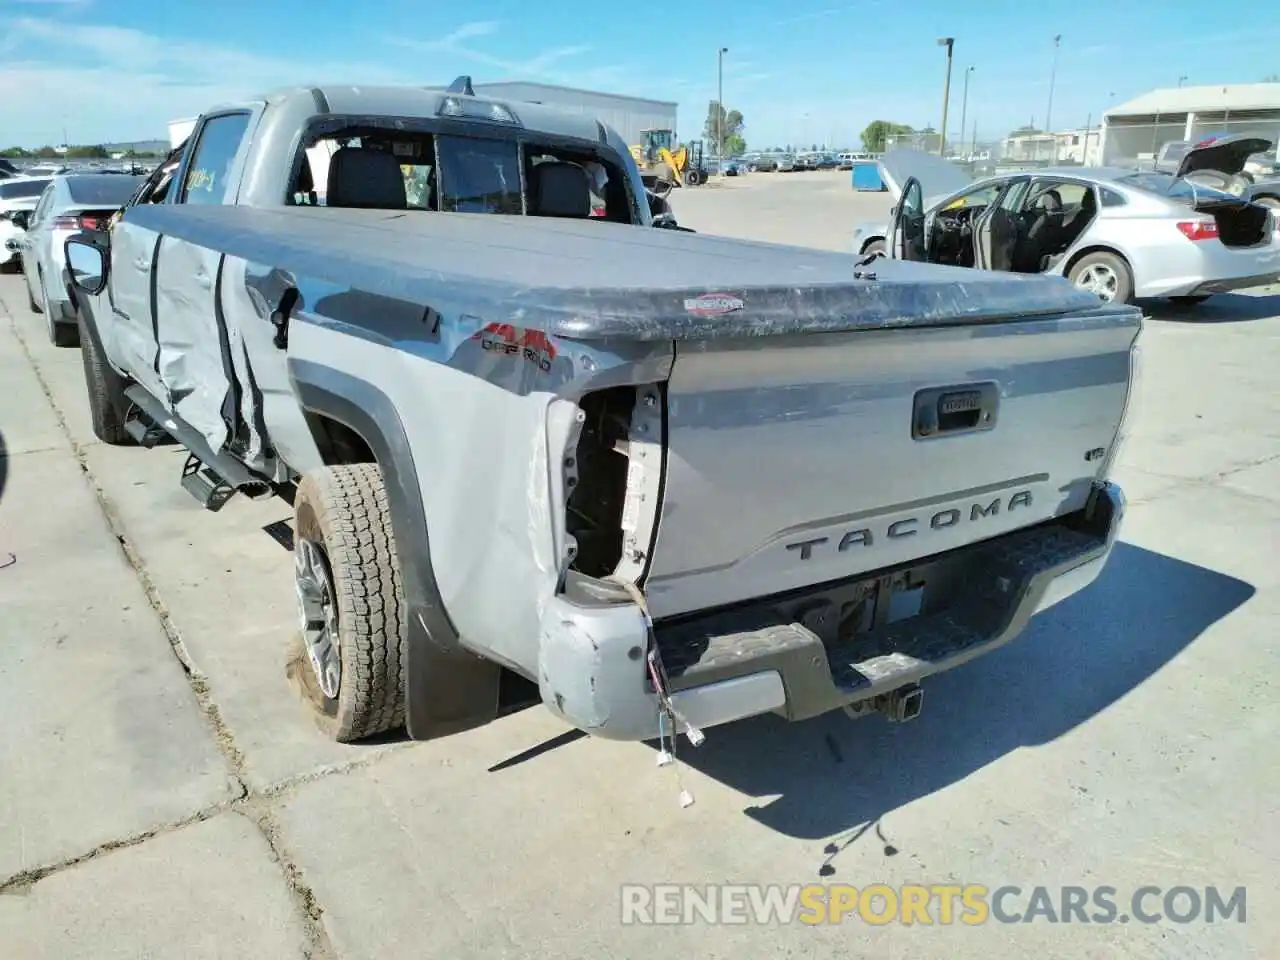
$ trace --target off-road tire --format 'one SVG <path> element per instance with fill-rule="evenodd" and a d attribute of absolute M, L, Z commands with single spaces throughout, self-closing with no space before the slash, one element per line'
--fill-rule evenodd
<path fill-rule="evenodd" d="M 94 435 L 105 444 L 119 446 L 135 444 L 134 439 L 124 430 L 124 414 L 126 402 L 124 394 L 125 381 L 107 362 L 94 333 L 89 329 L 84 314 L 78 311 L 77 325 L 92 428 Z"/>
<path fill-rule="evenodd" d="M 336 700 L 323 695 L 304 650 L 299 676 L 305 678 L 303 687 L 321 728 L 337 742 L 352 742 L 402 727 L 405 722 L 404 670 L 407 612 L 387 493 L 381 470 L 375 463 L 326 467 L 303 475 L 295 496 L 294 541 L 305 538 L 320 546 L 327 562 L 336 601 L 341 677 Z"/>

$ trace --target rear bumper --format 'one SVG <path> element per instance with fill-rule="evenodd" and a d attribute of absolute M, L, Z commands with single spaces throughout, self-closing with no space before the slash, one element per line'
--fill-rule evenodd
<path fill-rule="evenodd" d="M 817 622 L 794 613 L 810 599 L 791 595 L 724 611 L 655 624 L 654 631 L 676 709 L 694 725 L 707 727 L 770 711 L 798 721 L 876 697 L 967 662 L 1014 639 L 1033 616 L 1088 586 L 1102 571 L 1118 535 L 1125 503 L 1121 490 L 1111 483 L 1098 483 L 1085 510 L 1061 520 L 1018 531 L 904 567 L 858 577 L 849 583 L 824 585 L 819 592 L 831 596 L 858 597 L 918 578 L 946 585 L 948 603 L 907 618 L 877 625 L 845 639 L 824 641 Z M 556 596 L 542 617 L 539 683 L 544 704 L 569 723 L 593 735 L 626 741 L 658 736 L 658 701 L 646 675 L 647 627 L 637 606 L 625 602 L 583 607 Z"/>
<path fill-rule="evenodd" d="M 1222 280 L 1206 281 L 1191 289 L 1188 295 L 1207 295 L 1269 285 L 1280 280 L 1280 272 L 1272 272 L 1266 274 Z"/>

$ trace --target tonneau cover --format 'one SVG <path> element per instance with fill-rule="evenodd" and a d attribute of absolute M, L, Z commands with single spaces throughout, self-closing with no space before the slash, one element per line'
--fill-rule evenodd
<path fill-rule="evenodd" d="M 1108 312 L 1095 297 L 1057 278 L 966 270 L 880 258 L 861 268 L 863 279 L 854 278 L 857 260 L 848 254 L 592 220 L 570 220 L 513 216 L 326 208 L 142 205 L 129 209 L 125 217 L 139 226 L 289 273 L 439 308 L 449 302 L 490 321 L 516 319 L 568 339 L 711 339 L 910 326 L 943 326 L 1035 316 Z"/>

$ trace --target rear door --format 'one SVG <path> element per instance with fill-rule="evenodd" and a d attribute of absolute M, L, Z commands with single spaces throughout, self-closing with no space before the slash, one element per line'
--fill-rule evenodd
<path fill-rule="evenodd" d="M 888 248 L 890 256 L 897 259 L 921 261 L 926 259 L 925 215 L 922 188 L 916 177 L 909 177 L 904 184 L 899 202 L 895 208 L 893 220 L 891 224 Z"/>
<path fill-rule="evenodd" d="M 22 239 L 21 265 L 27 282 L 34 297 L 40 298 L 40 253 L 42 245 L 42 237 L 47 240 L 49 213 L 57 187 L 52 184 L 45 189 L 28 220 L 25 235 Z"/>
<path fill-rule="evenodd" d="M 244 437 L 244 423 L 239 414 L 240 396 L 226 323 L 220 312 L 219 289 L 224 258 L 222 254 L 173 237 L 160 238 L 155 295 L 158 353 L 157 370 L 177 415 L 201 433 L 216 452 Z M 193 145 L 181 169 L 171 203 L 179 205 L 234 204 L 241 171 L 256 119 L 256 110 L 248 108 L 203 116 L 193 135 Z"/>

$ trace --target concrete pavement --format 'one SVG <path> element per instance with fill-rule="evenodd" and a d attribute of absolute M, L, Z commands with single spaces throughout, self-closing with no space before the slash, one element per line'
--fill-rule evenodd
<path fill-rule="evenodd" d="M 1272 876 L 1280 851 L 1276 820 L 1280 577 L 1280 401 L 1273 380 L 1280 354 L 1280 293 L 1224 297 L 1183 313 L 1158 308 L 1144 335 L 1144 377 L 1135 426 L 1118 473 L 1132 500 L 1122 544 L 1099 584 L 1036 620 L 1015 644 L 929 684 L 923 716 L 907 726 L 832 716 L 793 726 L 767 717 L 712 731 L 705 746 L 680 754 L 696 805 L 681 811 L 671 770 L 656 770 L 652 748 L 577 738 L 539 708 L 442 742 L 344 747 L 321 740 L 285 676 L 295 629 L 288 551 L 264 529 L 290 516 L 288 505 L 235 498 L 218 514 L 204 513 L 177 484 L 183 452 L 103 447 L 89 433 L 78 351 L 50 347 L 16 277 L 0 277 L 0 466 L 0 723 L 0 919 L 6 960 L 45 957 L 647 957 L 669 953 L 708 957 L 942 955 L 957 957 L 1262 957 L 1280 934 Z M 1248 886 L 1248 923 L 934 926 L 620 926 L 621 883 L 812 882 L 824 879 L 858 885 L 961 882 L 1096 886 Z M 696 229 L 840 248 L 848 223 L 884 199 L 849 194 L 844 176 L 761 174 L 747 184 L 677 193 L 676 216 Z"/>

